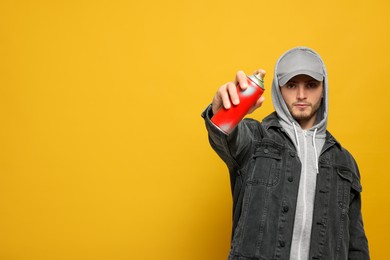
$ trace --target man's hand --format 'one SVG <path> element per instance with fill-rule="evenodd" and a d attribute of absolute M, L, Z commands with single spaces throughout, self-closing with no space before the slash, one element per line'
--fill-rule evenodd
<path fill-rule="evenodd" d="M 222 106 L 227 109 L 229 109 L 233 103 L 233 105 L 238 105 L 240 101 L 238 95 L 237 88 L 237 84 L 240 86 L 241 90 L 245 90 L 248 87 L 246 74 L 242 71 L 238 71 L 234 82 L 229 82 L 221 86 L 218 90 L 213 99 L 212 104 L 212 108 L 213 114 L 217 113 L 217 112 Z M 252 107 L 247 114 L 251 113 L 261 106 L 264 101 L 264 97 L 262 95 Z M 256 74 L 261 74 L 261 78 L 265 78 L 264 77 L 266 73 L 264 69 L 259 69 L 253 73 Z"/>

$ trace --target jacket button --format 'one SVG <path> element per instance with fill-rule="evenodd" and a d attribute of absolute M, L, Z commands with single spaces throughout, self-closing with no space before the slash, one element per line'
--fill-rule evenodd
<path fill-rule="evenodd" d="M 289 176 L 288 179 L 289 182 L 292 182 L 294 178 L 292 177 L 294 176 Z"/>
<path fill-rule="evenodd" d="M 279 242 L 280 247 L 285 247 L 285 241 L 281 240 Z"/>
<path fill-rule="evenodd" d="M 289 207 L 286 205 L 284 206 L 283 207 L 283 212 L 285 212 L 285 213 L 289 211 Z"/>
<path fill-rule="evenodd" d="M 269 153 L 269 151 L 266 147 L 266 149 L 264 149 L 264 153 L 267 154 Z"/>

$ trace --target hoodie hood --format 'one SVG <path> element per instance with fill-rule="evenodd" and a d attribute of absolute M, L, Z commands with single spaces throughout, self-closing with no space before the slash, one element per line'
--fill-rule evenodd
<path fill-rule="evenodd" d="M 300 52 L 306 55 L 311 55 L 317 57 L 322 67 L 324 94 L 323 100 L 317 114 L 317 120 L 314 126 L 309 130 L 313 129 L 317 129 L 317 134 L 321 135 L 325 134 L 327 126 L 328 106 L 328 79 L 326 70 L 325 65 L 322 60 L 320 56 L 313 50 L 309 48 L 305 47 L 296 47 L 286 52 L 280 57 L 276 63 L 274 71 L 274 78 L 272 84 L 272 99 L 275 110 L 281 120 L 281 124 L 285 127 L 286 126 L 299 126 L 299 123 L 293 118 L 286 105 L 282 96 L 279 84 L 278 75 L 280 75 L 280 70 L 279 66 L 282 59 L 287 55 L 292 55 L 296 52 Z M 296 66 L 296 71 L 300 71 L 300 64 L 291 64 L 292 66 Z M 300 74 L 306 74 L 315 78 L 315 76 L 303 70 Z M 284 83 L 287 80 L 283 80 Z"/>

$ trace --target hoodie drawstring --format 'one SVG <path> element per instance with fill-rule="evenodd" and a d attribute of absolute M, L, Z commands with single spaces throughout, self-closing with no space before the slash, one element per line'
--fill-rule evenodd
<path fill-rule="evenodd" d="M 296 139 L 297 145 L 298 154 L 300 154 L 300 148 L 298 135 L 296 127 L 295 122 L 292 122 L 292 124 L 293 126 Z"/>
<path fill-rule="evenodd" d="M 315 161 L 316 171 L 317 175 L 319 173 L 318 160 L 318 155 L 316 145 L 315 139 L 317 131 L 317 128 L 315 128 L 313 136 L 313 144 L 315 156 Z"/>

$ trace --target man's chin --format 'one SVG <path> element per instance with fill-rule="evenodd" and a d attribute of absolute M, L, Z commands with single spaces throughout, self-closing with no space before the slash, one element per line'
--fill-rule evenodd
<path fill-rule="evenodd" d="M 296 113 L 292 114 L 293 118 L 297 121 L 299 122 L 300 121 L 305 121 L 310 119 L 311 117 L 310 113 Z"/>

